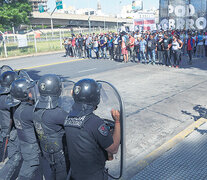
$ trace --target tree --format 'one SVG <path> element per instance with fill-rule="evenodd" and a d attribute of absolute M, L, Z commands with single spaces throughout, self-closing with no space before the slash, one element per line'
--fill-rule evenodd
<path fill-rule="evenodd" d="M 19 25 L 24 24 L 29 24 L 29 18 L 31 15 L 32 8 L 28 0 L 0 0 L 0 24 L 2 25 L 1 29 L 10 29 L 13 27 L 17 28 Z"/>

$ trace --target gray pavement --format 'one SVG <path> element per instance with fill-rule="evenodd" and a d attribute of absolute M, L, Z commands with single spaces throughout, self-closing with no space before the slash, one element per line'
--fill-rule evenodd
<path fill-rule="evenodd" d="M 207 152 L 206 154 L 207 148 L 207 122 L 197 129 L 180 143 L 164 154 L 159 158 L 152 163 L 131 179 L 132 180 L 191 180 L 189 179 L 196 180 L 207 180 Z"/>
<path fill-rule="evenodd" d="M 129 63 L 128 64 L 106 60 L 85 60 L 81 61 L 75 61 L 62 64 L 58 64 L 44 67 L 38 67 L 33 69 L 29 69 L 28 72 L 34 79 L 38 79 L 42 75 L 48 73 L 55 73 L 66 79 L 68 78 L 76 81 L 85 77 L 103 80 L 111 82 L 118 90 L 123 98 L 125 104 L 126 114 L 126 149 L 125 158 L 126 160 L 123 179 L 129 179 L 139 172 L 138 162 L 155 149 L 184 129 L 190 124 L 206 114 L 207 110 L 206 104 L 207 74 L 207 59 L 193 59 L 193 66 L 188 66 L 185 59 L 180 69 L 171 68 L 163 66 L 158 66 Z M 4 64 L 8 64 L 15 68 L 21 68 L 47 64 L 55 62 L 61 62 L 69 59 L 62 57 L 62 54 L 51 55 L 5 61 L 0 62 L 0 66 Z"/>

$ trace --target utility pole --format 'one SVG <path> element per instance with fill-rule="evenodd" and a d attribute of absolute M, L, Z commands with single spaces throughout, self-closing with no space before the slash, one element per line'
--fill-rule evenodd
<path fill-rule="evenodd" d="M 7 50 L 5 37 L 3 33 L 3 32 L 0 31 L 0 32 L 2 35 L 3 44 L 5 57 L 7 58 L 8 54 L 7 55 Z"/>
<path fill-rule="evenodd" d="M 52 16 L 55 11 L 57 8 L 57 6 L 56 6 L 50 15 L 51 21 L 51 26 L 52 36 L 53 38 L 53 21 Z"/>
<path fill-rule="evenodd" d="M 56 9 L 59 10 L 59 9 L 63 9 L 63 5 L 62 0 L 57 0 L 56 2 L 56 6 L 50 15 L 51 19 L 51 24 L 52 38 L 53 36 L 53 21 L 52 16 Z"/>
<path fill-rule="evenodd" d="M 91 28 L 90 15 L 91 15 L 90 10 L 90 0 L 88 0 L 88 17 L 89 31 L 89 35 L 91 32 Z"/>

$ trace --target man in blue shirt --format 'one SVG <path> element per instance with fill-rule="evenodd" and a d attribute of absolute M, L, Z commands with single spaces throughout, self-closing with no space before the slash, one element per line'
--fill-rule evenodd
<path fill-rule="evenodd" d="M 143 37 L 141 37 L 141 39 L 139 43 L 139 50 L 138 51 L 140 55 L 140 59 L 142 63 L 147 63 L 146 60 L 146 47 L 147 43 Z"/>

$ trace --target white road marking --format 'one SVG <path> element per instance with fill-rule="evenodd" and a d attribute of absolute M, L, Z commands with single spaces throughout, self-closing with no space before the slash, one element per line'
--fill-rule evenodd
<path fill-rule="evenodd" d="M 93 69 L 81 70 L 83 71 L 78 71 L 78 73 L 89 72 L 87 71 L 92 71 L 98 68 L 91 68 Z"/>

